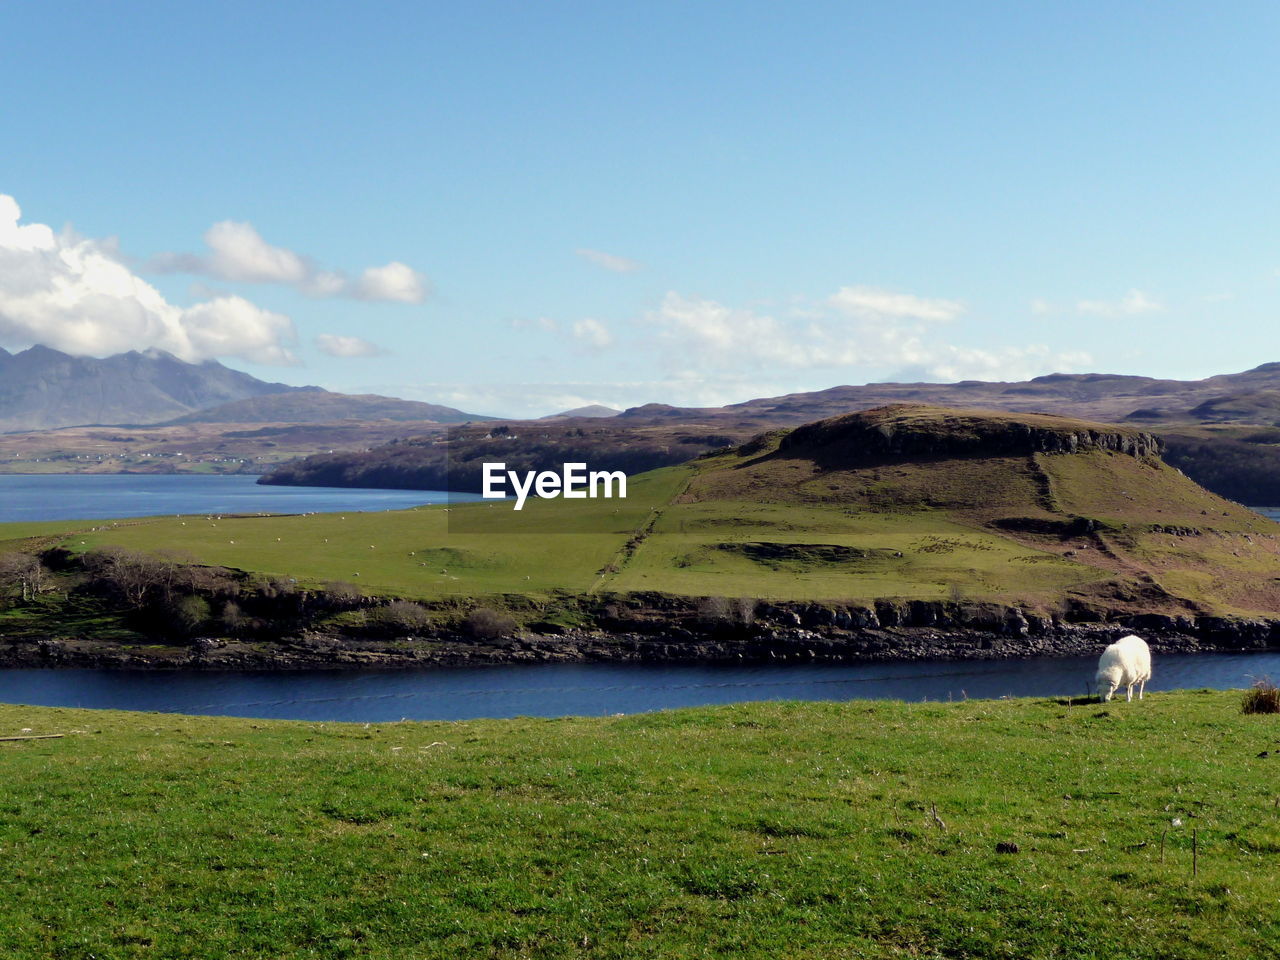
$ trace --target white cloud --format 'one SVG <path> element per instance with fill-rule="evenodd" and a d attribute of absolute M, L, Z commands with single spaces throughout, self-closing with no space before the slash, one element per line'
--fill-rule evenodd
<path fill-rule="evenodd" d="M 101 356 L 132 349 L 159 348 L 191 362 L 218 357 L 237 357 L 257 363 L 290 364 L 297 362 L 288 346 L 297 340 L 292 322 L 287 316 L 265 310 L 238 296 L 219 295 L 190 307 L 176 307 L 117 258 L 113 242 L 82 238 L 69 231 L 58 234 L 42 223 L 20 224 L 21 210 L 12 196 L 0 195 L 0 341 L 15 345 L 39 343 L 74 354 Z"/>
<path fill-rule="evenodd" d="M 644 265 L 635 260 L 601 251 L 585 248 L 579 248 L 574 252 L 580 257 L 598 267 L 607 271 L 618 273 L 630 273 L 640 271 Z"/>
<path fill-rule="evenodd" d="M 321 351 L 331 356 L 342 358 L 365 358 L 383 355 L 385 351 L 377 345 L 360 337 L 336 335 L 324 333 L 317 336 L 316 341 L 317 345 Z"/>
<path fill-rule="evenodd" d="M 847 287 L 825 301 L 827 310 L 799 307 L 779 316 L 729 306 L 702 298 L 668 293 L 659 308 L 644 318 L 670 368 L 690 376 L 696 374 L 689 358 L 696 358 L 696 371 L 730 373 L 753 371 L 772 373 L 782 370 L 861 369 L 864 376 L 899 371 L 909 379 L 954 380 L 970 378 L 1014 380 L 1049 372 L 1072 370 L 1092 362 L 1086 353 L 1056 352 L 1041 344 L 985 349 L 960 346 L 943 341 L 935 325 L 958 316 L 962 308 L 954 301 L 936 300 L 862 287 Z"/>
<path fill-rule="evenodd" d="M 1138 289 L 1132 289 L 1122 298 L 1114 301 L 1096 300 L 1082 300 L 1077 303 L 1077 311 L 1082 314 L 1111 318 L 1117 318 L 1161 311 L 1163 306 Z"/>
<path fill-rule="evenodd" d="M 1051 372 L 1079 372 L 1094 362 L 1090 354 L 1080 351 L 1054 352 L 1045 345 L 1011 346 L 988 350 L 941 344 L 924 363 L 899 369 L 891 379 L 898 382 L 920 380 L 928 382 L 954 382 L 962 380 L 1004 381 L 1020 381 Z"/>
<path fill-rule="evenodd" d="M 284 248 L 274 246 L 265 242 L 249 222 L 223 221 L 212 226 L 205 234 L 205 240 L 210 250 L 210 272 L 217 278 L 230 281 L 296 283 L 302 281 L 310 272 L 308 265 L 298 254 Z"/>
<path fill-rule="evenodd" d="M 727 306 L 711 300 L 668 292 L 658 310 L 646 315 L 647 324 L 657 331 L 658 340 L 667 350 L 676 367 L 681 368 L 694 357 L 700 366 L 735 369 L 747 366 L 780 366 L 794 368 L 831 367 L 857 363 L 857 346 L 817 321 L 803 321 L 789 324 L 772 316 Z"/>
<path fill-rule="evenodd" d="M 828 299 L 829 304 L 842 312 L 853 316 L 941 322 L 951 321 L 964 312 L 964 306 L 957 301 L 923 298 L 911 294 L 895 292 L 867 286 L 848 286 L 842 288 Z"/>
<path fill-rule="evenodd" d="M 364 300 L 400 302 L 405 303 L 422 303 L 429 293 L 429 285 L 424 275 L 400 262 L 394 261 L 384 266 L 365 269 L 354 286 L 351 295 Z"/>
<path fill-rule="evenodd" d="M 206 254 L 168 252 L 157 255 L 146 264 L 146 269 L 162 273 L 192 273 L 228 282 L 275 283 L 292 286 L 306 296 L 317 298 L 345 297 L 370 301 L 422 303 L 429 294 L 430 284 L 424 275 L 399 261 L 392 261 L 384 266 L 367 268 L 354 281 L 341 271 L 320 268 L 312 260 L 286 248 L 267 243 L 250 222 L 229 220 L 216 223 L 206 231 L 203 238 L 208 249 Z"/>
<path fill-rule="evenodd" d="M 182 311 L 182 321 L 196 357 L 237 356 L 267 364 L 288 365 L 297 362 L 293 354 L 281 344 L 296 342 L 296 333 L 291 320 L 286 316 L 264 310 L 239 296 L 227 296 L 197 304 Z"/>
<path fill-rule="evenodd" d="M 1044 316 L 1053 312 L 1053 305 L 1049 302 L 1041 298 L 1035 298 L 1030 303 L 1030 310 L 1033 315 L 1038 316 Z"/>
<path fill-rule="evenodd" d="M 572 327 L 572 335 L 577 339 L 593 349 L 600 350 L 608 347 L 614 342 L 612 334 L 604 324 L 594 318 L 586 318 L 574 323 Z"/>

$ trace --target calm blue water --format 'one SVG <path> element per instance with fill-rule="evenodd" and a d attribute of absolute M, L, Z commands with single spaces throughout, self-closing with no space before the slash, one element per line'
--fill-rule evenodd
<path fill-rule="evenodd" d="M 1096 657 L 999 661 L 829 665 L 528 664 L 399 671 L 220 672 L 153 673 L 84 669 L 67 670 L 23 669 L 0 670 L 0 702 L 326 721 L 458 720 L 481 717 L 605 715 L 692 706 L 775 699 L 819 700 L 890 699 L 938 701 L 1009 696 L 1083 696 L 1096 668 Z M 1156 656 L 1149 692 L 1185 688 L 1243 689 L 1262 676 L 1280 677 L 1280 653 Z"/>
<path fill-rule="evenodd" d="M 0 522 L 55 520 L 103 519 L 157 515 L 227 513 L 297 513 L 347 510 L 368 511 L 399 509 L 427 503 L 480 499 L 478 495 L 423 491 L 258 485 L 254 476 L 113 475 L 0 475 Z"/>

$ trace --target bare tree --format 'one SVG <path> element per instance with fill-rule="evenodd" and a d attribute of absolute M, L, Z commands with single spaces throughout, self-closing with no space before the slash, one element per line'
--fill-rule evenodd
<path fill-rule="evenodd" d="M 46 589 L 50 573 L 37 556 L 21 553 L 0 555 L 0 583 L 10 588 L 16 586 L 20 588 L 22 600 L 27 603 Z"/>
<path fill-rule="evenodd" d="M 171 560 L 114 547 L 86 552 L 83 562 L 91 575 L 118 591 L 130 605 L 139 608 L 158 595 L 168 597 L 172 590 L 179 565 Z"/>

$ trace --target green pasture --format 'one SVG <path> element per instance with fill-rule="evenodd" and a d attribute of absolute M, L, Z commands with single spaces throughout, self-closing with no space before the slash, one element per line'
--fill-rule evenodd
<path fill-rule="evenodd" d="M 1277 806 L 1278 718 L 1240 714 L 1240 693 L 1183 692 L 1126 704 L 1032 700 L 939 703 L 759 703 L 611 718 L 368 724 L 269 721 L 0 706 L 0 736 L 64 735 L 59 739 L 0 742 L 0 835 L 6 895 L 0 899 L 0 955 L 13 960 L 172 958 L 735 958 L 1091 958 L 1253 960 L 1280 952 L 1280 810 Z"/>

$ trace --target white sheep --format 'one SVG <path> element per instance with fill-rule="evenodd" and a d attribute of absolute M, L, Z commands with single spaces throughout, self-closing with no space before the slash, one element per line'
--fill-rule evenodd
<path fill-rule="evenodd" d="M 1128 635 L 1107 647 L 1101 655 L 1095 680 L 1101 700 L 1109 703 L 1116 690 L 1123 686 L 1127 691 L 1127 700 L 1131 701 L 1133 697 L 1133 687 L 1137 684 L 1139 700 L 1143 698 L 1144 688 L 1152 673 L 1150 649 L 1145 641 L 1134 635 Z"/>

